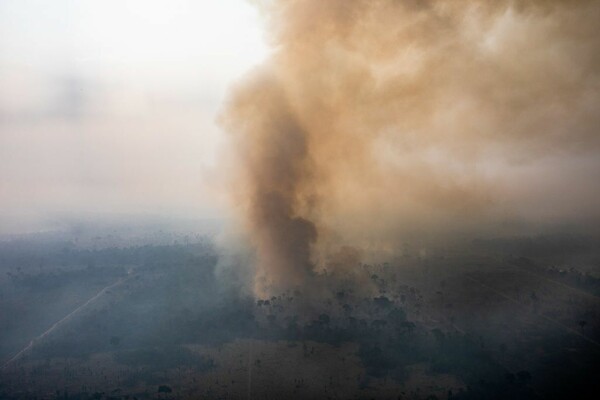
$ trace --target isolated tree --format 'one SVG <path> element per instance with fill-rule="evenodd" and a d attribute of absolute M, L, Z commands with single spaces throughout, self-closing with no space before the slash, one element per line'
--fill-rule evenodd
<path fill-rule="evenodd" d="M 516 378 L 514 374 L 509 372 L 505 374 L 505 377 L 508 382 L 512 384 L 513 383 L 515 382 Z"/>
<path fill-rule="evenodd" d="M 329 325 L 330 321 L 330 319 L 329 315 L 325 314 L 320 314 L 318 320 L 322 325 Z"/>
<path fill-rule="evenodd" d="M 398 324 L 403 322 L 406 321 L 406 314 L 404 310 L 400 308 L 396 307 L 388 314 L 388 319 L 392 321 L 393 323 L 397 323 Z"/>
<path fill-rule="evenodd" d="M 584 334 L 584 328 L 587 323 L 585 320 L 581 320 L 580 322 L 579 320 L 579 325 L 581 328 L 581 333 Z"/>
<path fill-rule="evenodd" d="M 387 297 L 383 296 L 380 296 L 375 298 L 374 297 L 373 301 L 375 305 L 381 308 L 387 308 L 391 306 L 393 304 L 392 303 Z"/>
<path fill-rule="evenodd" d="M 400 323 L 400 327 L 402 328 L 403 332 L 412 333 L 416 327 L 416 326 L 413 322 L 407 321 Z"/>
<path fill-rule="evenodd" d="M 503 356 L 506 354 L 507 348 L 506 344 L 505 343 L 501 343 L 499 347 L 500 351 Z"/>
<path fill-rule="evenodd" d="M 538 300 L 537 293 L 536 295 L 535 291 L 532 291 L 530 295 L 531 300 L 536 301 Z"/>
<path fill-rule="evenodd" d="M 444 333 L 440 330 L 440 329 L 436 328 L 431 331 L 434 337 L 438 343 L 439 344 L 441 345 L 442 344 L 445 337 Z"/>
<path fill-rule="evenodd" d="M 516 376 L 519 381 L 523 383 L 528 383 L 531 379 L 532 378 L 531 374 L 527 371 L 526 370 L 522 370 L 522 371 L 517 372 Z"/>
<path fill-rule="evenodd" d="M 157 392 L 160 393 L 171 393 L 172 391 L 171 387 L 170 387 L 166 385 L 160 385 L 158 388 Z"/>

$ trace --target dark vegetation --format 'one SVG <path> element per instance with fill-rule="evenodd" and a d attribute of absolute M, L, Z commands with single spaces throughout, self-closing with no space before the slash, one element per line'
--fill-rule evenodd
<path fill-rule="evenodd" d="M 0 243 L 0 360 L 5 363 L 37 337 L 32 347 L 0 371 L 0 399 L 47 399 L 224 398 L 236 388 L 235 370 L 258 377 L 272 360 L 286 360 L 297 348 L 301 357 L 291 369 L 278 372 L 294 379 L 292 386 L 279 386 L 276 378 L 270 379 L 274 387 L 255 388 L 256 397 L 318 398 L 511 399 L 564 399 L 592 388 L 599 364 L 600 336 L 597 260 L 589 239 L 536 238 L 484 240 L 455 252 L 434 251 L 426 257 L 408 253 L 386 265 L 356 265 L 352 280 L 341 270 L 315 277 L 325 294 L 317 299 L 297 290 L 259 299 L 219 278 L 219 254 L 207 238 L 169 244 L 89 249 L 70 242 L 46 241 L 21 239 Z M 323 387 L 309 389 L 300 371 L 324 364 L 333 354 L 347 366 L 335 374 L 348 376 L 348 383 L 340 386 L 334 375 L 323 377 Z M 282 343 L 289 343 L 272 354 L 260 349 L 252 358 L 233 347 L 234 343 Z M 240 360 L 218 355 L 231 348 Z M 440 382 L 435 389 L 426 382 Z M 244 382 L 241 393 L 247 395 Z"/>

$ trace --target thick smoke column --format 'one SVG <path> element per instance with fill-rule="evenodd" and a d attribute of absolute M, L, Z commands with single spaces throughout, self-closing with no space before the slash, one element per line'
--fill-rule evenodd
<path fill-rule="evenodd" d="M 243 159 L 242 185 L 245 185 L 240 195 L 247 196 L 248 201 L 246 213 L 254 241 L 259 251 L 260 264 L 266 266 L 271 278 L 281 278 L 280 284 L 300 285 L 311 270 L 311 247 L 317 238 L 317 231 L 313 223 L 298 214 L 299 204 L 304 190 L 302 185 L 310 182 L 308 135 L 296 119 L 284 91 L 273 77 L 267 75 L 256 78 L 247 88 L 239 90 L 236 96 L 234 107 L 236 124 L 232 130 L 240 133 L 235 143 L 240 147 Z"/>
<path fill-rule="evenodd" d="M 278 290 L 300 286 L 315 270 L 334 265 L 344 254 L 395 249 L 408 234 L 442 235 L 458 231 L 494 231 L 508 221 L 521 220 L 521 225 L 597 219 L 598 187 L 587 180 L 600 172 L 598 155 L 600 36 L 600 2 L 589 1 L 331 0 L 278 0 L 258 2 L 270 25 L 274 52 L 267 64 L 250 74 L 233 92 L 222 119 L 231 134 L 234 164 L 233 198 L 244 219 L 244 225 L 257 256 L 257 288 L 274 285 Z"/>

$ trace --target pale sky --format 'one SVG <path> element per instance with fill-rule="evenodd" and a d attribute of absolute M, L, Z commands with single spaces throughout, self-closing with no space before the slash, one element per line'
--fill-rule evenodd
<path fill-rule="evenodd" d="M 261 19 L 255 9 L 245 0 L 192 1 L 182 0 L 3 0 L 0 4 L 0 180 L 0 223 L 7 232 L 49 215 L 71 213 L 138 213 L 213 216 L 224 211 L 218 189 L 219 148 L 223 134 L 215 121 L 229 86 L 267 57 L 268 49 L 264 42 Z"/>
<path fill-rule="evenodd" d="M 272 73 L 295 107 L 293 113 L 304 129 L 314 170 L 308 176 L 329 178 L 306 185 L 323 201 L 322 215 L 358 226 L 361 233 L 375 210 L 386 223 L 396 214 L 399 227 L 417 225 L 430 218 L 434 227 L 444 225 L 435 215 L 457 214 L 460 221 L 472 218 L 473 203 L 486 215 L 495 213 L 512 219 L 559 223 L 598 220 L 598 185 L 591 184 L 600 170 L 598 154 L 598 72 L 597 5 L 585 3 L 544 12 L 541 8 L 483 7 L 448 0 L 416 19 L 410 4 L 331 1 L 263 2 L 263 17 L 249 0 L 0 0 L 0 234 L 49 228 L 46 220 L 79 215 L 136 214 L 165 217 L 225 217 L 250 196 L 231 196 L 243 187 L 272 192 L 262 173 L 239 183 L 253 163 L 233 163 L 247 146 L 249 156 L 261 155 L 265 172 L 282 169 L 269 164 L 282 150 L 271 147 L 290 135 L 278 127 L 267 136 L 262 125 L 250 133 L 245 113 L 236 120 L 235 106 L 225 114 L 227 97 L 234 99 L 251 87 L 241 109 L 270 123 L 264 85 L 251 86 L 258 75 Z M 222 121 L 236 122 L 234 135 L 226 134 L 216 121 L 219 115 L 227 115 Z M 436 16 L 439 10 L 452 25 L 452 32 Z M 277 44 L 277 57 L 270 57 L 271 44 Z M 353 203 L 347 193 L 365 195 Z M 259 64 L 267 64 L 259 73 L 249 73 Z M 383 212 L 380 197 L 391 200 Z M 412 208 L 429 204 L 420 215 Z M 322 118 L 331 118 L 334 131 Z M 336 161 L 335 154 L 349 153 Z M 396 202 L 405 195 L 406 205 Z"/>

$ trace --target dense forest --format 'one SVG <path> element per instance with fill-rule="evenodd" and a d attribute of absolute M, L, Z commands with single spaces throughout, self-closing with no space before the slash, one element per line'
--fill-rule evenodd
<path fill-rule="evenodd" d="M 267 298 L 257 298 L 240 280 L 228 279 L 237 271 L 225 270 L 221 264 L 223 255 L 210 236 L 173 237 L 160 243 L 125 246 L 86 246 L 50 234 L 7 239 L 0 244 L 0 344 L 0 397 L 10 399 L 275 398 L 538 399 L 569 398 L 576 387 L 580 394 L 593 385 L 599 359 L 599 278 L 594 273 L 594 242 L 587 238 L 556 236 L 475 240 L 458 249 L 431 249 L 425 257 L 421 251 L 406 250 L 402 256 L 381 264 L 360 264 L 344 269 L 314 274 L 312 288 L 284 292 Z"/>

